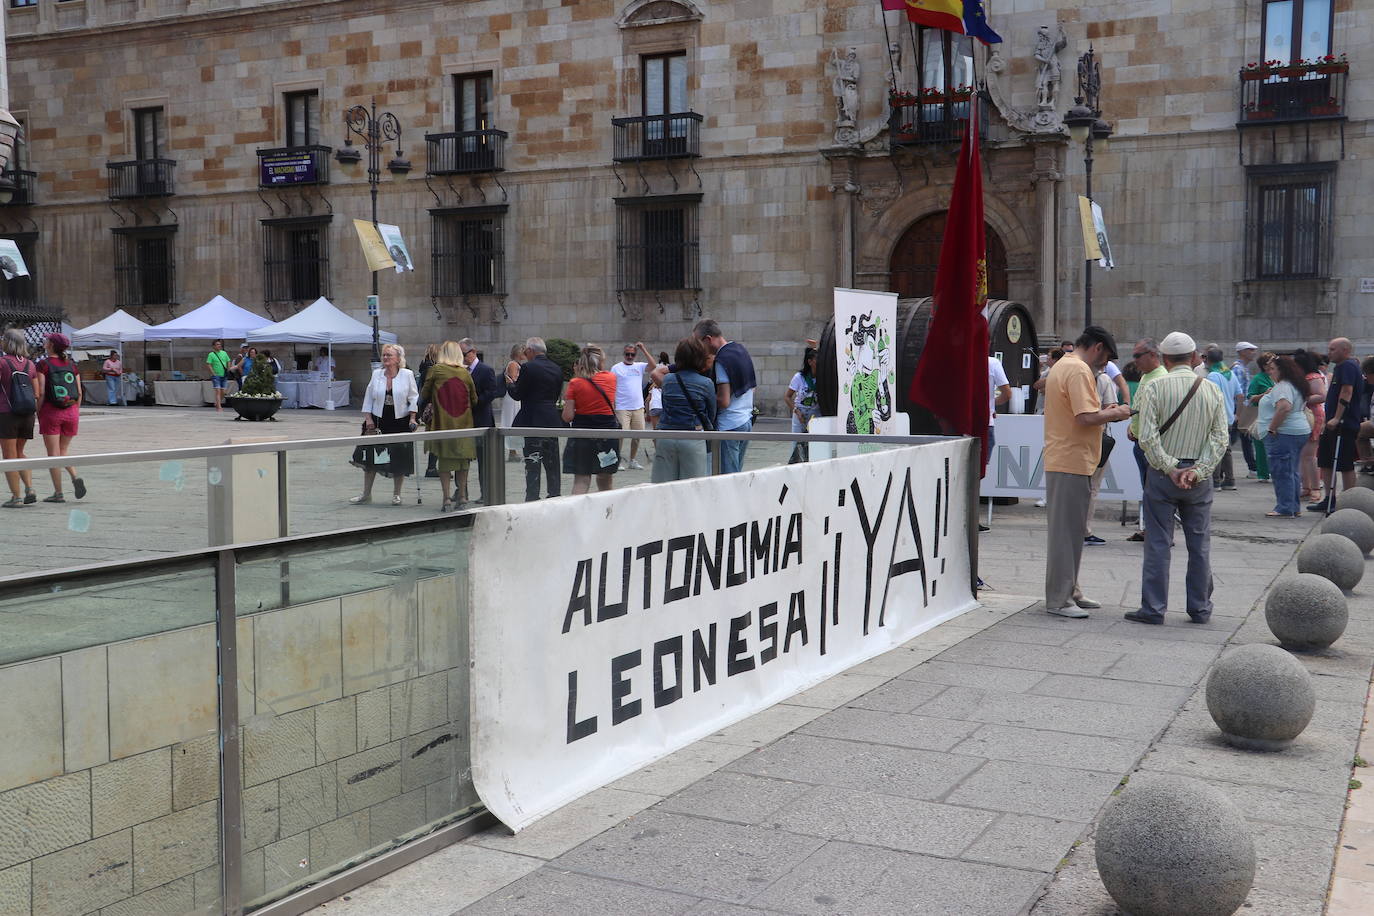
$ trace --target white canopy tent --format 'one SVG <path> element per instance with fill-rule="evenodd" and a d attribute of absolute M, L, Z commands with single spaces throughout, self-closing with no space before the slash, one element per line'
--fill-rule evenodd
<path fill-rule="evenodd" d="M 75 330 L 69 335 L 74 348 L 110 347 L 118 351 L 123 362 L 124 342 L 143 342 L 144 334 L 150 325 L 120 309 L 105 318 L 85 328 Z M 127 404 L 127 399 L 122 382 L 119 386 L 121 404 Z"/>
<path fill-rule="evenodd" d="M 244 339 L 250 331 L 268 324 L 268 320 L 236 305 L 221 295 L 217 295 L 208 302 L 189 313 L 159 325 L 148 327 L 144 332 L 144 340 L 157 341 L 181 339 Z"/>
<path fill-rule="evenodd" d="M 332 349 L 335 344 L 371 344 L 373 339 L 372 327 L 344 313 L 324 297 L 320 297 L 308 307 L 283 321 L 257 328 L 246 335 L 248 343 L 280 342 L 319 344 L 325 346 L 332 366 Z M 398 339 L 394 333 L 382 331 L 377 334 L 381 343 L 396 343 Z M 326 409 L 332 409 L 335 401 L 331 396 L 326 402 Z M 334 381 L 332 372 L 327 382 Z"/>

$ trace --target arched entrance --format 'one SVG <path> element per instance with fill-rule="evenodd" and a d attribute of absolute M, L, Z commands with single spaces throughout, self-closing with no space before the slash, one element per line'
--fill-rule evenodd
<path fill-rule="evenodd" d="M 947 212 L 941 211 L 919 218 L 907 228 L 893 250 L 889 265 L 890 276 L 889 289 L 898 293 L 900 298 L 919 298 L 933 295 L 940 250 L 945 228 Z M 1008 299 L 1006 249 L 1000 237 L 992 227 L 985 224 L 989 299 Z"/>

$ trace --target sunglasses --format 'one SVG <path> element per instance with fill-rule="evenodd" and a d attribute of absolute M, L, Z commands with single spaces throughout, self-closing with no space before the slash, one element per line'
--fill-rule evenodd
<path fill-rule="evenodd" d="M 1132 352 L 1132 359 L 1139 359 L 1149 355 L 1149 351 L 1141 351 L 1139 352 Z"/>

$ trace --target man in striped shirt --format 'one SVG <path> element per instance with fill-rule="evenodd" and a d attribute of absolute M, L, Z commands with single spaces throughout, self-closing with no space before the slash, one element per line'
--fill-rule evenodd
<path fill-rule="evenodd" d="M 1188 554 L 1186 581 L 1186 610 L 1192 623 L 1207 624 L 1212 612 L 1212 578 L 1210 570 L 1210 514 L 1213 497 L 1212 473 L 1229 447 L 1229 427 L 1222 391 L 1191 371 L 1199 363 L 1196 344 L 1186 333 L 1172 332 L 1159 344 L 1167 374 L 1138 389 L 1139 443 L 1148 463 L 1142 508 L 1145 524 L 1141 608 L 1124 614 L 1127 620 L 1148 624 L 1163 624 L 1167 606 L 1174 513 L 1180 517 Z"/>

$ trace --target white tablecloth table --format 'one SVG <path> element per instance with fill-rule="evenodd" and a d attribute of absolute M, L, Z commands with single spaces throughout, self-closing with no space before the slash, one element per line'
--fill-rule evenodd
<path fill-rule="evenodd" d="M 214 403 L 213 384 L 208 380 L 160 380 L 153 382 L 155 403 L 159 405 L 180 406 L 203 406 Z"/>
<path fill-rule="evenodd" d="M 284 395 L 283 408 L 303 408 L 310 407 L 325 408 L 328 401 L 333 401 L 334 408 L 339 409 L 348 407 L 350 398 L 350 380 L 335 380 L 331 382 L 283 381 L 279 379 L 275 387 Z"/>

